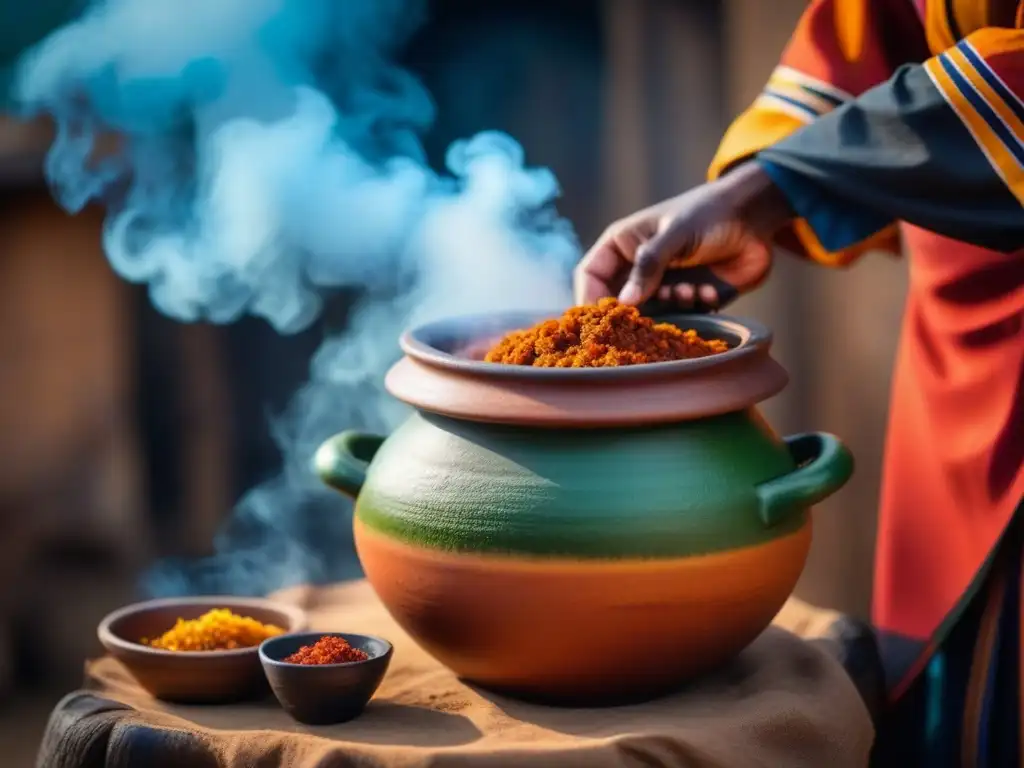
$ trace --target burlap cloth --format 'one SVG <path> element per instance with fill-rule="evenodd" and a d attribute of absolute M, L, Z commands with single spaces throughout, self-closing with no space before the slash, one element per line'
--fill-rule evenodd
<path fill-rule="evenodd" d="M 311 728 L 294 723 L 271 699 L 253 704 L 219 707 L 186 707 L 163 704 L 143 693 L 120 664 L 107 657 L 87 664 L 86 692 L 68 698 L 55 713 L 40 755 L 40 764 L 50 768 L 104 766 L 270 768 L 326 768 L 336 766 L 537 766 L 596 768 L 647 766 L 806 768 L 861 768 L 867 765 L 873 733 L 869 715 L 849 677 L 818 641 L 807 641 L 777 627 L 770 628 L 728 668 L 671 697 L 636 706 L 592 710 L 545 708 L 505 699 L 467 686 L 417 647 L 388 616 L 365 581 L 325 588 L 289 590 L 283 596 L 308 608 L 313 629 L 377 633 L 392 640 L 396 650 L 388 675 L 362 717 L 344 725 Z M 813 637 L 831 617 L 793 603 L 785 609 L 776 622 Z"/>

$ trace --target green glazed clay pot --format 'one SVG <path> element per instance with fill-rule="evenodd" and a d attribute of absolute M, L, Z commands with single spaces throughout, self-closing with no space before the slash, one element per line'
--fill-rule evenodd
<path fill-rule="evenodd" d="M 754 323 L 721 317 L 679 316 L 669 320 L 730 343 L 730 351 L 704 359 L 607 369 L 538 369 L 486 364 L 472 357 L 507 330 L 532 324 L 538 318 L 519 316 L 441 322 L 407 333 L 401 341 L 406 355 L 388 374 L 388 391 L 418 410 L 388 438 L 347 431 L 322 445 L 315 462 L 326 483 L 354 497 L 356 547 L 368 579 L 398 623 L 429 652 L 466 679 L 513 695 L 562 703 L 606 704 L 658 695 L 731 658 L 763 631 L 790 594 L 804 565 L 810 542 L 810 506 L 840 489 L 852 472 L 852 456 L 836 437 L 820 432 L 778 439 L 753 406 L 783 388 L 787 376 L 769 354 L 770 332 Z"/>

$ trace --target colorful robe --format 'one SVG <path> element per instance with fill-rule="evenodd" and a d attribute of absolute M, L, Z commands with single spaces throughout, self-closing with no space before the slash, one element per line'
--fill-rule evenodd
<path fill-rule="evenodd" d="M 906 249 L 910 260 L 910 284 L 894 378 L 884 468 L 874 600 L 874 622 L 881 634 L 892 697 L 898 700 L 923 678 L 940 680 L 949 675 L 949 664 L 967 657 L 966 682 L 956 697 L 940 685 L 934 706 L 959 697 L 965 735 L 954 747 L 968 763 L 987 753 L 984 711 L 995 704 L 995 658 L 1011 659 L 1015 678 L 1021 673 L 1019 543 L 1011 527 L 1024 494 L 1024 108 L 1024 2 L 997 0 L 813 0 L 760 97 L 729 129 L 709 172 L 712 179 L 740 161 L 755 156 L 784 192 L 800 218 L 779 237 L 780 244 L 826 266 L 845 267 L 869 251 Z M 1014 686 L 1012 718 L 1018 726 L 1022 685 Z M 937 715 L 931 716 L 934 741 L 948 725 Z"/>

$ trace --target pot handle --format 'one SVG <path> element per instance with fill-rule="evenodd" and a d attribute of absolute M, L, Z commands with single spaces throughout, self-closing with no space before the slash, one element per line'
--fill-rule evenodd
<path fill-rule="evenodd" d="M 368 466 L 386 438 L 353 430 L 348 430 L 330 438 L 321 445 L 314 457 L 314 467 L 317 474 L 325 484 L 353 498 L 357 497 L 365 481 Z"/>
<path fill-rule="evenodd" d="M 757 485 L 755 491 L 759 501 L 759 513 L 764 524 L 769 527 L 777 524 L 794 512 L 821 502 L 842 488 L 852 475 L 854 464 L 852 454 L 839 438 L 831 434 L 822 432 L 814 432 L 784 437 L 784 442 L 798 467 L 791 472 Z"/>

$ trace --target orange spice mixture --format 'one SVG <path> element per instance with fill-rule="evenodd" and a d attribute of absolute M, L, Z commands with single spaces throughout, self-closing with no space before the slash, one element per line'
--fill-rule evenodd
<path fill-rule="evenodd" d="M 312 645 L 302 647 L 297 651 L 282 660 L 287 663 L 306 665 L 319 665 L 349 663 L 363 661 L 369 658 L 368 654 L 362 650 L 351 646 L 344 638 L 329 635 L 321 638 Z"/>
<path fill-rule="evenodd" d="M 682 330 L 668 323 L 658 323 L 641 315 L 636 307 L 620 303 L 614 298 L 605 298 L 594 305 L 570 308 L 560 318 L 545 321 L 531 328 L 512 332 L 488 352 L 484 359 L 489 362 L 538 367 L 606 367 L 670 361 L 704 357 L 726 351 L 729 346 L 722 340 L 702 340 L 694 330 Z"/>
<path fill-rule="evenodd" d="M 232 650 L 256 646 L 266 639 L 284 633 L 283 629 L 274 625 L 264 624 L 252 618 L 238 615 L 227 609 L 216 608 L 195 619 L 186 620 L 179 618 L 176 623 L 159 637 L 152 639 L 142 638 L 141 643 L 160 650 L 182 651 L 201 651 Z"/>

